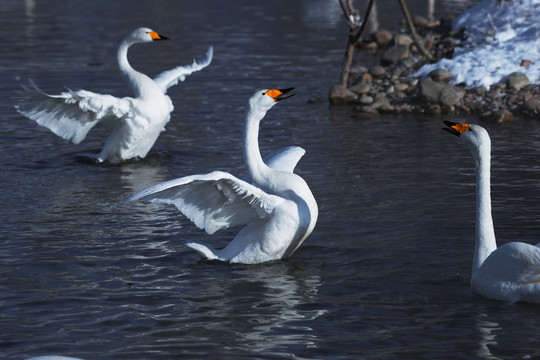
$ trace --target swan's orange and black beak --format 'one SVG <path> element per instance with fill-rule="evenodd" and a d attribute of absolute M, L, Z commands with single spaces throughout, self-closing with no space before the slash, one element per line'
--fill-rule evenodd
<path fill-rule="evenodd" d="M 463 123 L 455 123 L 448 121 L 443 121 L 447 128 L 443 128 L 441 129 L 453 135 L 460 137 L 460 135 L 469 130 L 470 130 L 469 124 Z"/>
<path fill-rule="evenodd" d="M 294 87 L 290 88 L 284 89 L 272 89 L 267 91 L 266 94 L 273 98 L 276 102 L 280 101 L 287 98 L 291 97 L 295 95 L 295 93 L 290 93 L 290 91 L 294 90 Z"/>
<path fill-rule="evenodd" d="M 154 31 L 152 31 L 148 33 L 154 41 L 161 40 L 168 40 L 169 38 L 158 33 Z"/>

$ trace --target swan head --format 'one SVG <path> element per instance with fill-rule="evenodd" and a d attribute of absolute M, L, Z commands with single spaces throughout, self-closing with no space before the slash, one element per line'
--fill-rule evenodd
<path fill-rule="evenodd" d="M 452 134 L 458 136 L 463 142 L 466 145 L 470 148 L 473 153 L 485 149 L 489 150 L 491 145 L 490 138 L 487 131 L 482 127 L 480 125 L 463 123 L 455 123 L 447 121 L 444 121 L 444 124 L 448 127 L 442 129 Z"/>
<path fill-rule="evenodd" d="M 251 110 L 257 110 L 265 112 L 269 110 L 276 104 L 280 101 L 287 98 L 294 96 L 295 94 L 290 92 L 295 88 L 289 88 L 285 89 L 267 89 L 259 90 L 249 99 L 248 104 Z"/>
<path fill-rule="evenodd" d="M 126 40 L 132 43 L 136 43 L 149 42 L 161 40 L 168 40 L 169 38 L 158 33 L 149 28 L 142 27 L 135 30 L 127 36 Z"/>

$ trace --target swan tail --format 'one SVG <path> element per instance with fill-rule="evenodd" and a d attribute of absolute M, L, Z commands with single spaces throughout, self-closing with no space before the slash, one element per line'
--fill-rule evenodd
<path fill-rule="evenodd" d="M 209 260 L 215 260 L 226 261 L 226 259 L 221 258 L 217 253 L 218 251 L 202 244 L 190 242 L 191 243 L 186 243 L 186 245 L 194 250 L 202 256 Z"/>

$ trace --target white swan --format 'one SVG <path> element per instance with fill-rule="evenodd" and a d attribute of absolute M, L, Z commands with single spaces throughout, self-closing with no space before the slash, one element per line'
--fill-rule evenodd
<path fill-rule="evenodd" d="M 134 44 L 169 39 L 148 28 L 138 28 L 128 35 L 120 44 L 117 55 L 120 72 L 136 97 L 119 98 L 109 95 L 103 95 L 84 90 L 73 91 L 69 90 L 58 95 L 49 95 L 43 92 L 30 80 L 31 87 L 23 86 L 24 91 L 20 91 L 21 99 L 16 107 L 19 112 L 50 130 L 57 135 L 76 144 L 80 143 L 97 123 L 101 123 L 112 130 L 100 154 L 83 153 L 77 155 L 99 162 L 117 163 L 125 160 L 145 157 L 155 142 L 169 120 L 174 105 L 166 94 L 168 88 L 184 80 L 186 76 L 202 69 L 210 64 L 214 50 L 211 46 L 204 57 L 187 66 L 180 66 L 157 75 L 154 79 L 133 69 L 127 59 L 128 48 Z"/>
<path fill-rule="evenodd" d="M 126 202 L 140 199 L 148 201 L 173 204 L 200 228 L 204 228 L 210 234 L 222 229 L 238 225 L 244 226 L 232 241 L 220 251 L 198 243 L 188 243 L 189 246 L 208 259 L 250 264 L 266 262 L 290 256 L 302 243 L 315 227 L 318 214 L 317 204 L 306 182 L 299 176 L 292 172 L 297 162 L 304 153 L 303 149 L 296 147 L 282 149 L 263 161 L 259 149 L 258 140 L 259 124 L 268 110 L 279 101 L 294 95 L 288 92 L 293 89 L 279 90 L 259 90 L 249 99 L 245 116 L 245 127 L 243 143 L 245 162 L 248 172 L 246 180 L 241 180 L 226 172 L 215 171 L 208 174 L 188 176 L 155 185 L 131 196 Z"/>
<path fill-rule="evenodd" d="M 540 248 L 521 242 L 506 243 L 497 249 L 491 211 L 490 184 L 490 172 L 491 142 L 487 131 L 479 125 L 447 122 L 443 122 L 449 127 L 443 129 L 458 136 L 470 149 L 475 161 L 476 173 L 476 236 L 471 283 L 472 290 L 488 298 L 513 302 L 521 301 L 530 302 L 540 302 Z"/>

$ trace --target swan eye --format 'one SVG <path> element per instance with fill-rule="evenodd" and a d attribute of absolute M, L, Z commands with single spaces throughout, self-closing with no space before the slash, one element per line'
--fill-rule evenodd
<path fill-rule="evenodd" d="M 264 91 L 261 95 L 263 96 L 267 94 L 265 93 Z"/>

